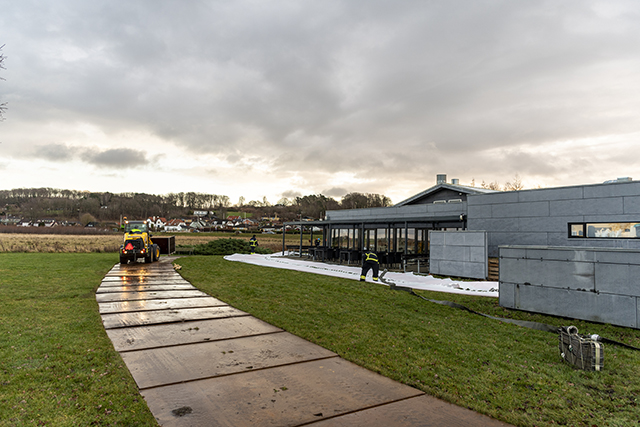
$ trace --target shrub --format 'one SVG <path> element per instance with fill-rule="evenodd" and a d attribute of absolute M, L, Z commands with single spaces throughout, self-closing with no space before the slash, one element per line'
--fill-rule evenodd
<path fill-rule="evenodd" d="M 250 253 L 251 249 L 248 241 L 239 239 L 230 238 L 226 239 L 219 239 L 213 240 L 205 244 L 201 244 L 193 246 L 193 255 L 229 255 L 237 253 Z M 271 251 L 265 248 L 258 246 L 256 249 L 256 253 L 267 254 L 271 253 Z"/>

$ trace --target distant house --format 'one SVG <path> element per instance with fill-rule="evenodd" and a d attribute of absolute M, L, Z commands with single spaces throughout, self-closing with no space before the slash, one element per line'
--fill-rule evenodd
<path fill-rule="evenodd" d="M 247 227 L 257 227 L 258 225 L 258 224 L 255 220 L 247 218 L 241 221 L 242 226 Z"/>
<path fill-rule="evenodd" d="M 166 231 L 174 231 L 178 232 L 187 230 L 187 225 L 185 221 L 181 219 L 172 219 L 168 221 L 167 221 L 164 227 L 165 232 Z"/>
<path fill-rule="evenodd" d="M 204 221 L 198 220 L 194 220 L 196 221 L 192 221 L 189 225 L 189 229 L 193 230 L 197 230 L 199 231 L 206 227 L 206 225 Z"/>
<path fill-rule="evenodd" d="M 162 230 L 164 229 L 167 222 L 166 218 L 154 216 L 152 217 L 147 218 L 147 222 L 149 226 L 153 229 L 158 230 Z"/>

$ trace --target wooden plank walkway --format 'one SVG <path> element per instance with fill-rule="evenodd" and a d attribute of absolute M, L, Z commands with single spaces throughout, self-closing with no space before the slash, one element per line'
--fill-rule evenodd
<path fill-rule="evenodd" d="M 494 419 L 431 397 L 418 390 L 369 371 L 343 359 L 334 353 L 264 322 L 198 291 L 173 270 L 170 257 L 165 257 L 153 264 L 117 265 L 108 273 L 96 294 L 105 329 L 133 376 L 150 409 L 161 426 L 292 426 L 311 425 L 321 427 L 348 426 L 509 426 Z"/>

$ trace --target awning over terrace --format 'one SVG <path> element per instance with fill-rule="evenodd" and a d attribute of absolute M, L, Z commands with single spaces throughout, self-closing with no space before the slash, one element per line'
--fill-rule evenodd
<path fill-rule="evenodd" d="M 386 216 L 364 215 L 314 221 L 300 221 L 286 222 L 283 233 L 283 253 L 287 250 L 296 252 L 301 256 L 306 253 L 315 259 L 332 260 L 343 262 L 358 262 L 363 248 L 370 248 L 377 252 L 383 264 L 397 264 L 409 257 L 420 257 L 424 258 L 428 256 L 428 230 L 466 229 L 466 213 L 454 215 L 449 214 L 445 215 L 425 216 Z M 300 229 L 300 240 L 298 245 L 286 245 L 285 235 L 287 227 Z"/>

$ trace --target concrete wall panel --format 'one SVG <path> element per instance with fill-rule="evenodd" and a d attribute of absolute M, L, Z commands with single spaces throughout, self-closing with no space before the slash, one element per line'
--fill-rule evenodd
<path fill-rule="evenodd" d="M 518 192 L 498 192 L 496 193 L 490 193 L 486 194 L 474 195 L 469 194 L 467 197 L 467 202 L 469 206 L 474 205 L 498 204 L 511 203 L 518 203 Z"/>
<path fill-rule="evenodd" d="M 492 205 L 488 204 L 489 205 L 469 205 L 467 210 L 469 219 L 491 218 Z"/>
<path fill-rule="evenodd" d="M 499 285 L 499 305 L 503 307 L 510 308 L 515 308 L 515 291 L 516 285 L 512 283 L 503 282 L 501 281 Z"/>
<path fill-rule="evenodd" d="M 492 218 L 511 218 L 534 217 L 548 217 L 550 214 L 549 202 L 531 202 L 517 203 L 495 204 L 492 207 Z"/>
<path fill-rule="evenodd" d="M 559 200 L 582 199 L 584 196 L 583 187 L 560 187 L 562 188 L 557 188 L 534 190 L 527 190 L 518 192 L 519 200 L 521 202 L 550 201 L 553 200 Z"/>
<path fill-rule="evenodd" d="M 636 265 L 624 265 L 616 264 L 598 263 L 596 266 L 596 276 L 597 290 L 602 293 L 614 293 L 640 297 L 640 266 Z"/>
<path fill-rule="evenodd" d="M 584 186 L 584 198 L 597 198 L 616 197 L 634 195 L 640 194 L 640 181 L 634 181 L 626 183 L 619 183 L 603 185 L 596 185 Z"/>
<path fill-rule="evenodd" d="M 557 201 L 550 201 L 550 214 L 555 217 L 560 216 L 569 216 L 578 214 L 583 215 L 595 215 L 599 214 L 614 215 L 624 214 L 622 197 L 619 198 L 597 198 L 577 200 Z"/>
<path fill-rule="evenodd" d="M 503 246 L 500 250 L 500 290 L 505 289 L 507 293 L 500 297 L 500 304 L 507 307 L 542 313 L 639 328 L 640 298 L 640 251 L 636 250 L 608 249 L 604 248 Z"/>
<path fill-rule="evenodd" d="M 488 266 L 487 245 L 486 232 L 455 231 L 429 231 L 430 245 L 430 272 L 434 274 L 473 278 L 484 279 L 487 277 Z"/>
<path fill-rule="evenodd" d="M 640 214 L 640 196 L 630 196 L 623 198 L 623 208 L 624 214 Z"/>
<path fill-rule="evenodd" d="M 559 316 L 636 328 L 637 298 L 629 296 L 602 294 L 598 295 L 592 292 L 584 291 L 572 291 L 564 289 L 520 285 L 515 287 L 514 308 L 522 310 Z"/>

